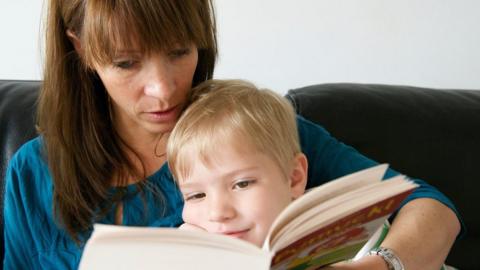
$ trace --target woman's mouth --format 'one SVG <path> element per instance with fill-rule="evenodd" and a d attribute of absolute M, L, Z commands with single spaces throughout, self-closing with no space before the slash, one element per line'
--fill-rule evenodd
<path fill-rule="evenodd" d="M 154 122 L 168 122 L 174 120 L 176 120 L 178 114 L 178 110 L 179 106 L 175 106 L 166 110 L 160 111 L 150 111 L 145 113 L 147 114 L 149 119 Z"/>

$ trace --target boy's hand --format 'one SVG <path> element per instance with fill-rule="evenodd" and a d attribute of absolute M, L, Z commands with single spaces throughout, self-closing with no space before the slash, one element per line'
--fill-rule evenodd
<path fill-rule="evenodd" d="M 179 228 L 180 229 L 190 231 L 199 231 L 206 232 L 206 230 L 202 228 L 195 225 L 190 224 L 186 223 L 182 224 Z"/>

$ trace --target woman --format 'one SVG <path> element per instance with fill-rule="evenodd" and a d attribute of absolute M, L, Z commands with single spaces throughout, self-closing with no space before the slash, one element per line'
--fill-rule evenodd
<path fill-rule="evenodd" d="M 210 0 L 181 1 L 169 0 L 49 0 L 46 29 L 46 57 L 43 82 L 38 109 L 38 126 L 41 136 L 25 144 L 10 162 L 6 178 L 5 225 L 5 269 L 76 269 L 85 243 L 90 235 L 93 223 L 175 227 L 182 223 L 181 214 L 183 203 L 165 163 L 165 146 L 167 138 L 185 105 L 186 97 L 191 87 L 212 77 L 217 50 L 213 9 Z M 435 189 L 419 181 L 422 186 L 406 202 L 395 218 L 390 232 L 382 246 L 392 249 L 407 269 L 439 269 L 460 229 L 459 221 L 451 202 Z M 334 178 L 376 164 L 354 150 L 338 142 L 319 126 L 299 117 L 298 122 L 303 151 L 311 162 L 309 186 L 315 186 Z M 355 263 L 332 266 L 338 269 L 387 269 L 386 261 L 380 256 L 369 256 Z"/>

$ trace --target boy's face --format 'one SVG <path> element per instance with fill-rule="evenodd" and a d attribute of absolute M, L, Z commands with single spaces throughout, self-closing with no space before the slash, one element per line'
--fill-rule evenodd
<path fill-rule="evenodd" d="M 299 184 L 304 186 L 297 189 L 292 182 L 297 182 L 285 176 L 273 160 L 265 155 L 257 152 L 243 152 L 249 154 L 240 154 L 232 147 L 222 147 L 210 164 L 206 165 L 197 158 L 198 162 L 193 162 L 188 179 L 179 179 L 179 185 L 185 200 L 185 205 L 183 211 L 183 217 L 185 222 L 202 228 L 209 232 L 228 235 L 245 240 L 260 246 L 262 245 L 272 223 L 279 213 L 295 198 L 301 195 L 304 190 L 305 179 Z"/>

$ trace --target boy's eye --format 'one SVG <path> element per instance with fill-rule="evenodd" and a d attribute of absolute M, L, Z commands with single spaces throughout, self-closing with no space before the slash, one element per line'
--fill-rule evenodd
<path fill-rule="evenodd" d="M 244 189 L 249 187 L 255 183 L 256 181 L 253 179 L 250 179 L 246 180 L 242 180 L 238 181 L 233 185 L 233 189 Z"/>
<path fill-rule="evenodd" d="M 184 200 L 186 201 L 199 200 L 204 198 L 205 196 L 206 198 L 206 194 L 204 193 L 199 192 L 199 193 L 188 194 L 184 195 Z"/>
<path fill-rule="evenodd" d="M 174 49 L 169 52 L 168 55 L 173 58 L 179 58 L 185 55 L 188 55 L 190 52 L 191 51 L 190 48 L 177 48 L 179 49 Z"/>

